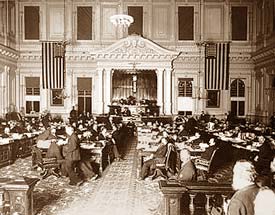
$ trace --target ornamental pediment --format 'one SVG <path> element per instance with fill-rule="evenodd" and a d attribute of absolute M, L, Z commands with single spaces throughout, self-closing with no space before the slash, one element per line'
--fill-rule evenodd
<path fill-rule="evenodd" d="M 129 36 L 116 42 L 105 49 L 100 51 L 101 52 L 96 53 L 96 59 L 98 60 L 102 59 L 129 60 L 129 59 L 152 60 L 156 59 L 157 60 L 161 59 L 162 60 L 167 60 L 169 61 L 174 58 L 178 55 L 178 52 L 172 51 L 160 46 L 152 41 L 144 38 L 140 36 L 135 35 L 133 36 Z"/>

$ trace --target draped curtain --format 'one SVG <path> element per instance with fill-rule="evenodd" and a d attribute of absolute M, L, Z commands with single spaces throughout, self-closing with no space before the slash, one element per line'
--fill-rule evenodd
<path fill-rule="evenodd" d="M 142 99 L 155 100 L 157 99 L 157 79 L 156 74 L 154 70 L 135 70 L 137 71 L 129 70 L 115 70 L 112 77 L 112 99 L 114 100 L 118 100 L 122 98 L 125 99 L 131 96 L 135 97 L 138 101 Z M 138 77 L 137 78 L 136 83 L 136 92 L 133 91 L 134 80 L 134 76 Z"/>

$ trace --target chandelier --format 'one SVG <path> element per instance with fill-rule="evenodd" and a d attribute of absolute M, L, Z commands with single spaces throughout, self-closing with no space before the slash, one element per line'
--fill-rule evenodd
<path fill-rule="evenodd" d="M 134 21 L 133 17 L 128 15 L 122 14 L 116 14 L 118 15 L 114 15 L 110 17 L 110 20 L 113 25 L 117 27 L 121 26 L 127 28 L 125 27 L 129 27 Z"/>

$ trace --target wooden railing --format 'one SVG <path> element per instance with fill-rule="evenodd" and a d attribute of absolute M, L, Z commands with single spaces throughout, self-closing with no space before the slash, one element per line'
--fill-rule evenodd
<path fill-rule="evenodd" d="M 21 177 L 23 178 L 12 179 L 8 178 L 0 178 L 0 214 L 7 215 L 15 214 L 26 215 L 33 215 L 33 190 L 36 184 L 39 180 L 40 179 L 34 178 L 25 178 Z"/>
<path fill-rule="evenodd" d="M 159 186 L 161 191 L 164 195 L 164 200 L 165 215 L 184 215 L 188 214 L 192 215 L 197 214 L 201 215 L 206 214 L 210 214 L 213 205 L 218 206 L 221 211 L 226 200 L 226 198 L 231 197 L 234 192 L 232 189 L 231 184 L 226 183 L 222 184 L 218 183 L 214 183 L 212 184 L 204 181 L 198 182 L 188 182 L 166 181 L 159 181 Z"/>

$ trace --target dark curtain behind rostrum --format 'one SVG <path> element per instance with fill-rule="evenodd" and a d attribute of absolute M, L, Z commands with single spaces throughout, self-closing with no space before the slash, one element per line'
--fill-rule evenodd
<path fill-rule="evenodd" d="M 122 98 L 125 99 L 129 97 L 130 96 L 134 96 L 137 100 L 138 101 L 142 99 L 157 100 L 157 78 L 156 74 L 154 70 L 135 70 L 137 71 L 129 70 L 114 70 L 114 72 L 112 78 L 112 99 L 114 100 L 118 100 Z M 134 84 L 133 77 L 135 74 L 137 78 L 136 85 L 136 92 L 133 92 L 133 86 Z"/>

